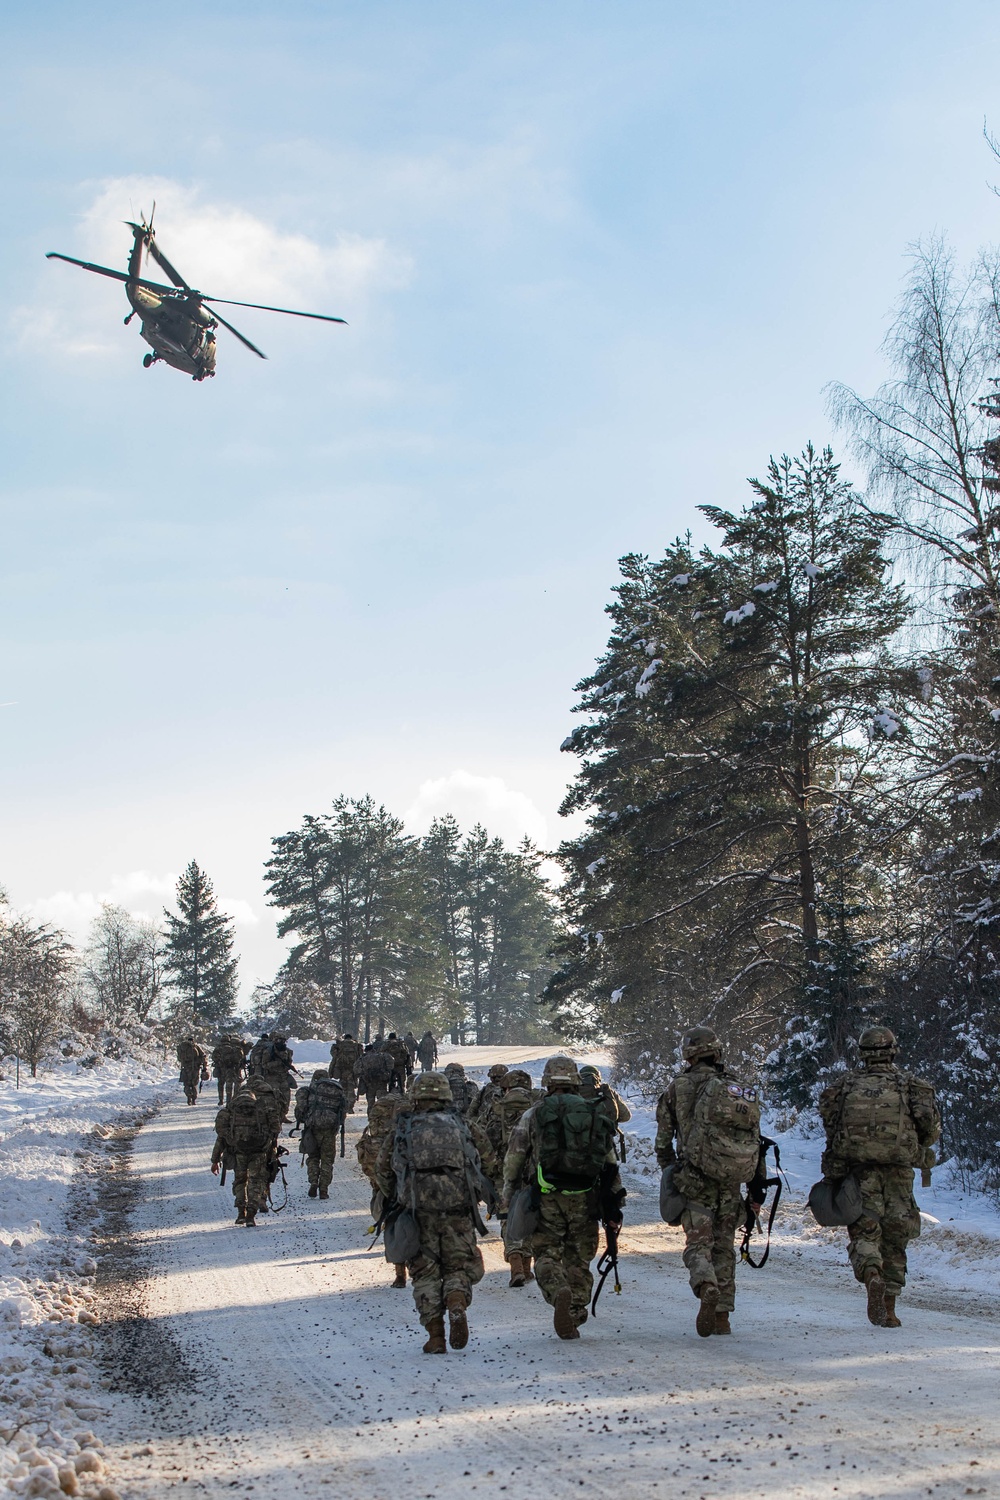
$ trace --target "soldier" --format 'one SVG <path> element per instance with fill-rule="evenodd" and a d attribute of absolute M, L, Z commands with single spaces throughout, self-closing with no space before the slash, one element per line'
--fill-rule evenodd
<path fill-rule="evenodd" d="M 595 1065 L 584 1065 L 579 1068 L 581 1083 L 581 1096 L 587 1099 L 594 1099 L 599 1096 L 605 1100 L 612 1110 L 616 1126 L 632 1119 L 631 1111 L 628 1105 L 610 1084 L 603 1082 L 600 1070 Z"/>
<path fill-rule="evenodd" d="M 195 1042 L 193 1036 L 188 1035 L 178 1044 L 176 1053 L 180 1068 L 180 1080 L 184 1089 L 188 1106 L 197 1104 L 199 1083 L 209 1079 L 208 1058 L 203 1048 Z"/>
<path fill-rule="evenodd" d="M 232 1104 L 221 1109 L 216 1118 L 216 1139 L 211 1161 L 213 1175 L 233 1169 L 233 1193 L 237 1209 L 236 1225 L 256 1228 L 256 1214 L 265 1209 L 270 1179 L 270 1169 L 275 1147 L 268 1110 L 249 1087 L 243 1085 L 235 1094 Z"/>
<path fill-rule="evenodd" d="M 278 1145 L 284 1118 L 284 1109 L 280 1093 L 273 1077 L 259 1073 L 250 1075 L 246 1085 L 253 1093 L 267 1123 L 271 1145 L 268 1154 L 268 1188 L 278 1175 L 279 1155 L 287 1155 L 286 1149 Z M 256 1211 L 265 1214 L 270 1211 L 268 1202 L 269 1192 L 265 1191 Z"/>
<path fill-rule="evenodd" d="M 370 1044 L 358 1060 L 356 1067 L 356 1078 L 359 1089 L 365 1092 L 369 1116 L 375 1101 L 380 1098 L 388 1091 L 393 1069 L 392 1059 L 383 1052 L 376 1052 Z"/>
<path fill-rule="evenodd" d="M 481 1090 L 470 1108 L 467 1118 L 471 1120 L 477 1118 L 489 1110 L 494 1101 L 500 1098 L 502 1094 L 501 1081 L 508 1070 L 506 1064 L 497 1063 L 490 1066 L 487 1076 L 488 1080 Z"/>
<path fill-rule="evenodd" d="M 418 1044 L 417 1054 L 423 1071 L 434 1069 L 438 1059 L 438 1050 L 436 1041 L 431 1031 L 427 1029 Z"/>
<path fill-rule="evenodd" d="M 467 1309 L 472 1299 L 472 1288 L 484 1275 L 483 1259 L 476 1240 L 476 1229 L 485 1234 L 477 1202 L 491 1196 L 491 1188 L 482 1177 L 478 1157 L 467 1127 L 454 1108 L 449 1081 L 440 1073 L 426 1072 L 414 1081 L 411 1098 L 401 1104 L 393 1133 L 384 1140 L 375 1172 L 386 1201 L 396 1201 L 412 1214 L 419 1234 L 419 1251 L 409 1262 L 415 1304 L 428 1337 L 422 1349 L 428 1354 L 446 1353 L 444 1317 L 447 1310 L 451 1348 L 463 1349 L 468 1341 Z"/>
<path fill-rule="evenodd" d="M 934 1161 L 933 1146 L 940 1136 L 941 1121 L 932 1085 L 894 1067 L 898 1041 L 888 1027 L 874 1026 L 864 1031 L 858 1041 L 863 1068 L 845 1074 L 823 1092 L 818 1105 L 828 1138 L 822 1161 L 823 1177 L 838 1180 L 852 1173 L 861 1191 L 862 1216 L 848 1227 L 849 1257 L 856 1279 L 867 1287 L 867 1319 L 878 1327 L 901 1327 L 895 1303 L 906 1282 L 908 1242 L 920 1234 L 920 1215 L 913 1196 L 913 1170 L 920 1165 L 927 1184 Z"/>
<path fill-rule="evenodd" d="M 735 1231 L 746 1210 L 740 1188 L 747 1183 L 751 1210 L 757 1214 L 762 1204 L 755 1197 L 760 1156 L 759 1107 L 754 1091 L 740 1084 L 723 1066 L 721 1045 L 714 1030 L 697 1026 L 685 1036 L 681 1050 L 686 1066 L 657 1101 L 655 1151 L 660 1168 L 677 1163 L 674 1181 L 677 1191 L 688 1201 L 681 1219 L 686 1241 L 683 1257 L 693 1293 L 700 1301 L 695 1330 L 702 1337 L 731 1333 L 730 1316 L 735 1304 Z"/>
<path fill-rule="evenodd" d="M 527 1109 L 544 1097 L 543 1091 L 532 1089 L 530 1075 L 524 1070 L 514 1069 L 506 1071 L 499 1085 L 500 1093 L 488 1109 L 480 1109 L 470 1127 L 482 1161 L 484 1171 L 496 1187 L 498 1198 L 502 1197 L 504 1162 L 513 1130 Z M 513 1239 L 506 1219 L 503 1225 L 504 1256 L 510 1267 L 509 1286 L 519 1289 L 533 1279 L 530 1238 Z"/>
<path fill-rule="evenodd" d="M 340 1083 L 330 1078 L 326 1069 L 319 1069 L 313 1072 L 310 1084 L 296 1093 L 296 1122 L 303 1126 L 299 1147 L 300 1154 L 305 1154 L 309 1184 L 308 1197 L 327 1200 L 337 1154 L 338 1139 L 346 1114 L 346 1097 Z"/>
<path fill-rule="evenodd" d="M 265 1062 L 270 1060 L 272 1049 L 271 1038 L 267 1032 L 262 1032 L 258 1041 L 254 1043 L 249 1052 L 247 1062 L 247 1071 L 249 1075 L 263 1072 Z"/>
<path fill-rule="evenodd" d="M 384 1095 L 370 1104 L 367 1124 L 356 1145 L 359 1163 L 372 1188 L 371 1210 L 373 1219 L 377 1221 L 381 1214 L 384 1202 L 375 1171 L 380 1151 L 387 1136 L 391 1134 L 396 1115 L 403 1102 L 399 1094 Z M 395 1278 L 392 1284 L 394 1289 L 405 1288 L 407 1283 L 406 1263 L 393 1264 Z"/>
<path fill-rule="evenodd" d="M 296 1071 L 293 1064 L 293 1054 L 287 1043 L 287 1037 L 282 1033 L 274 1032 L 271 1038 L 270 1056 L 263 1061 L 260 1070 L 274 1084 L 282 1109 L 282 1119 L 287 1121 L 291 1092 L 295 1085 Z"/>
<path fill-rule="evenodd" d="M 402 1039 L 407 1051 L 409 1058 L 409 1065 L 408 1074 L 412 1075 L 417 1057 L 419 1044 L 411 1028 Z"/>
<path fill-rule="evenodd" d="M 452 1061 L 444 1068 L 444 1073 L 452 1087 L 453 1100 L 456 1108 L 463 1117 L 467 1117 L 474 1105 L 479 1093 L 478 1086 L 471 1080 L 466 1078 L 463 1065 Z"/>
<path fill-rule="evenodd" d="M 351 1033 L 344 1033 L 343 1037 L 331 1045 L 331 1053 L 330 1076 L 338 1080 L 345 1092 L 348 1114 L 353 1112 L 357 1096 L 356 1067 L 364 1049 L 353 1037 Z"/>
<path fill-rule="evenodd" d="M 220 1037 L 211 1055 L 213 1075 L 217 1078 L 219 1105 L 231 1104 L 234 1093 L 242 1077 L 245 1057 L 242 1039 L 232 1034 L 228 1034 Z"/>
<path fill-rule="evenodd" d="M 619 1178 L 613 1150 L 614 1130 L 606 1111 L 580 1098 L 580 1078 L 575 1062 L 566 1056 L 550 1057 L 541 1076 L 546 1097 L 526 1110 L 512 1131 L 504 1165 L 503 1208 L 509 1208 L 512 1193 L 524 1184 L 537 1191 L 538 1227 L 531 1239 L 537 1281 L 546 1301 L 553 1309 L 553 1327 L 560 1339 L 575 1339 L 587 1317 L 593 1285 L 590 1264 L 597 1252 L 601 1217 L 617 1233 L 625 1194 Z"/>
<path fill-rule="evenodd" d="M 410 1070 L 410 1063 L 409 1054 L 404 1044 L 397 1036 L 396 1032 L 391 1032 L 386 1039 L 383 1050 L 383 1054 L 391 1059 L 392 1067 L 389 1084 L 390 1091 L 395 1090 L 401 1093 L 405 1090 L 407 1078 Z"/>

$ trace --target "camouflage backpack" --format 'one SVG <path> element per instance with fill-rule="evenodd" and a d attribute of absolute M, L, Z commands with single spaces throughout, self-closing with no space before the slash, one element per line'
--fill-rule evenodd
<path fill-rule="evenodd" d="M 244 1153 L 256 1153 L 266 1149 L 273 1135 L 267 1111 L 262 1103 L 247 1093 L 239 1093 L 234 1099 L 229 1111 L 227 1139 L 236 1151 Z"/>
<path fill-rule="evenodd" d="M 713 1070 L 704 1077 L 682 1074 L 675 1082 L 681 1153 L 684 1164 L 694 1168 L 712 1181 L 734 1189 L 751 1180 L 757 1168 L 760 1149 L 760 1106 L 755 1090 Z"/>
<path fill-rule="evenodd" d="M 932 1086 L 894 1069 L 886 1071 L 860 1072 L 847 1076 L 839 1088 L 836 1112 L 832 1119 L 829 1148 L 833 1156 L 848 1161 L 889 1166 L 914 1167 L 922 1163 L 924 1134 L 935 1140 L 937 1132 L 919 1128 L 916 1114 L 923 1126 L 923 1115 L 936 1116 Z"/>
<path fill-rule="evenodd" d="M 236 1072 L 242 1069 L 244 1061 L 244 1055 L 241 1043 L 232 1038 L 226 1038 L 221 1041 L 214 1051 L 213 1060 L 217 1070 L 224 1072 Z"/>
<path fill-rule="evenodd" d="M 414 1211 L 447 1214 L 458 1214 L 472 1210 L 472 1198 L 469 1183 L 470 1162 L 467 1153 L 468 1132 L 465 1126 L 451 1109 L 425 1111 L 406 1111 L 398 1122 L 393 1152 L 393 1167 L 401 1187 L 401 1197 Z"/>
<path fill-rule="evenodd" d="M 613 1147 L 614 1131 L 605 1109 L 573 1093 L 552 1093 L 542 1100 L 535 1109 L 534 1120 L 538 1135 L 537 1177 L 542 1191 L 585 1192 L 596 1186 Z"/>
<path fill-rule="evenodd" d="M 313 1129 L 338 1131 L 344 1122 L 346 1111 L 346 1098 L 341 1085 L 331 1078 L 320 1078 L 313 1081 L 309 1086 L 308 1108 L 306 1117 L 309 1126 Z"/>

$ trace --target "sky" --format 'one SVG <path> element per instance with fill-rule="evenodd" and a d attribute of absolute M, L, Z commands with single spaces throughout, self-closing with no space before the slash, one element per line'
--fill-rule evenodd
<path fill-rule="evenodd" d="M 235 924 L 245 987 L 272 976 L 283 955 L 261 879 L 271 840 L 341 795 L 373 795 L 420 833 L 442 811 L 551 850 L 569 830 L 557 812 L 574 764 L 558 747 L 573 724 L 574 689 L 607 640 L 606 606 L 625 552 L 657 554 L 681 531 L 709 539 L 699 504 L 737 506 L 770 455 L 833 440 L 823 387 L 837 379 L 869 392 L 886 374 L 879 347 L 915 240 L 943 233 L 963 260 L 998 236 L 1000 168 L 981 139 L 984 118 L 1000 131 L 999 17 L 987 3 L 675 4 L 667 0 L 510 0 L 499 6 L 456 0 L 177 0 L 171 7 L 9 0 L 0 19 L 0 163 L 6 232 L 0 241 L 0 567 L 0 879 L 13 903 L 82 936 L 103 899 L 156 915 L 191 857 L 207 870 Z M 346 328 L 230 308 L 233 322 L 269 355 L 264 363 L 220 329 L 217 378 L 199 385 L 161 365 L 147 371 L 121 286 L 43 257 L 51 249 L 124 268 L 131 238 L 122 222 L 154 203 L 159 242 L 191 283 L 213 294 L 343 315 Z"/>

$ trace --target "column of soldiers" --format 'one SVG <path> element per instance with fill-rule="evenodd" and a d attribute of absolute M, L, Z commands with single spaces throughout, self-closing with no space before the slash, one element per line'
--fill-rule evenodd
<path fill-rule="evenodd" d="M 476 1235 L 485 1233 L 479 1205 L 499 1214 L 512 1288 L 537 1280 L 560 1339 L 577 1339 L 589 1313 L 602 1223 L 610 1252 L 616 1245 L 626 1196 L 619 1174 L 629 1107 L 594 1068 L 559 1055 L 547 1061 L 538 1090 L 525 1070 L 494 1064 L 481 1091 L 458 1063 L 424 1068 L 423 1041 L 390 1035 L 363 1049 L 349 1034 L 332 1044 L 330 1070 L 318 1069 L 296 1095 L 295 1116 L 308 1169 L 310 1197 L 328 1198 L 338 1141 L 360 1085 L 366 1095 L 369 1121 L 356 1146 L 359 1163 L 372 1188 L 372 1218 L 385 1226 L 396 1289 L 411 1283 L 429 1354 L 465 1347 L 473 1288 L 484 1272 Z M 683 1259 L 698 1306 L 694 1325 L 699 1336 L 729 1335 L 735 1304 L 736 1233 L 757 1221 L 766 1191 L 765 1142 L 756 1093 L 726 1068 L 718 1035 L 700 1026 L 683 1039 L 684 1066 L 657 1101 L 655 1152 L 672 1194 L 670 1218 L 684 1231 Z M 838 1078 L 819 1101 L 827 1139 L 822 1171 L 833 1186 L 853 1182 L 858 1208 L 848 1226 L 849 1262 L 867 1294 L 867 1318 L 878 1327 L 900 1327 L 896 1306 L 907 1276 L 906 1247 L 921 1225 L 913 1194 L 913 1169 L 929 1170 L 942 1123 L 931 1086 L 896 1067 L 896 1037 L 885 1027 L 872 1027 L 860 1037 L 861 1067 Z M 285 1038 L 269 1037 L 249 1054 L 249 1076 L 219 1113 L 213 1168 L 232 1163 L 238 1223 L 253 1227 L 273 1177 L 292 1061 Z"/>

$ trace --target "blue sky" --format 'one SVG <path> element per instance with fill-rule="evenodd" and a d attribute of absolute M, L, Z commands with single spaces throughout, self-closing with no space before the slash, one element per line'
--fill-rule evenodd
<path fill-rule="evenodd" d="M 269 976 L 281 956 L 259 878 L 270 838 L 340 794 L 373 793 L 420 828 L 436 810 L 554 845 L 562 831 L 556 809 L 572 765 L 557 749 L 571 724 L 572 691 L 606 638 L 603 608 L 625 550 L 657 552 L 709 502 L 735 506 L 769 454 L 832 438 L 822 388 L 832 378 L 870 389 L 883 374 L 878 348 L 912 240 L 943 231 L 964 258 L 995 236 L 1000 213 L 981 121 L 1000 127 L 996 8 L 985 4 L 797 4 L 543 3 L 176 3 L 168 9 L 34 0 L 4 7 L 0 52 L 3 193 L 2 616 L 0 877 L 14 901 L 79 929 L 103 895 L 155 912 L 178 869 L 197 856 L 238 918 L 246 981 Z M 233 310 L 233 321 L 270 355 L 264 364 L 220 331 L 219 376 L 200 386 L 161 366 L 148 372 L 119 287 L 42 257 L 50 248 L 125 265 L 129 208 L 148 210 L 155 193 L 160 242 L 192 282 L 212 292 L 342 314 L 346 329 Z"/>

